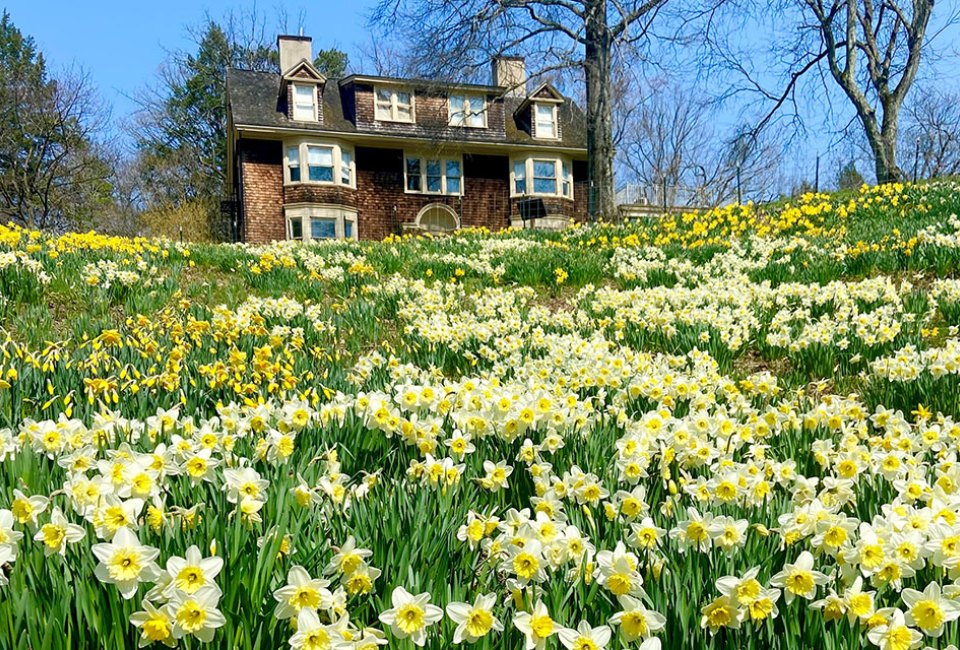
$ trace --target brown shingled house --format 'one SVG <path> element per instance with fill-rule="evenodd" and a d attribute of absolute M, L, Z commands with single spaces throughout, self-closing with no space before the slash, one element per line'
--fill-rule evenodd
<path fill-rule="evenodd" d="M 546 82 L 527 93 L 524 60 L 504 57 L 494 61 L 492 86 L 356 75 L 337 80 L 325 78 L 312 64 L 311 39 L 303 36 L 279 36 L 281 74 L 230 70 L 227 78 L 228 184 L 237 240 L 254 243 L 283 239 L 351 238 L 376 239 L 410 230 L 440 232 L 477 225 L 499 230 L 512 224 L 547 226 L 585 218 L 587 210 L 585 123 L 580 108 Z"/>

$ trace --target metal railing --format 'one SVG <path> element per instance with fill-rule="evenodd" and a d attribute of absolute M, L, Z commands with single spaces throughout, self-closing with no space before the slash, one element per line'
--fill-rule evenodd
<path fill-rule="evenodd" d="M 705 207 L 706 200 L 704 188 L 675 185 L 655 184 L 625 184 L 618 189 L 615 194 L 616 205 L 631 205 L 670 208 L 686 207 L 691 208 L 700 208 Z"/>

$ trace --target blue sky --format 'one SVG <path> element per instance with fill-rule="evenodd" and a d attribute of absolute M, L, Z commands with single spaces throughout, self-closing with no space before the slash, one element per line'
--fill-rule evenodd
<path fill-rule="evenodd" d="M 276 16 L 286 14 L 286 30 L 295 34 L 302 22 L 303 33 L 314 37 L 314 48 L 337 47 L 347 52 L 354 63 L 358 61 L 360 49 L 370 43 L 365 16 L 377 0 L 317 0 L 301 2 L 231 2 L 211 0 L 164 0 L 142 3 L 113 0 L 13 0 L 3 5 L 11 14 L 13 22 L 25 33 L 33 37 L 53 68 L 79 66 L 89 74 L 100 95 L 112 108 L 115 126 L 128 118 L 136 107 L 131 96 L 154 80 L 160 65 L 171 51 L 193 49 L 187 28 L 199 26 L 206 15 L 218 20 L 229 12 L 256 11 L 266 16 L 268 34 L 272 40 L 278 27 Z M 796 147 L 785 166 L 795 166 L 797 171 L 783 170 L 790 175 L 811 176 L 816 150 L 824 154 L 824 174 L 834 176 L 837 163 L 846 159 L 849 153 L 840 151 L 835 136 L 812 124 L 813 129 Z M 947 57 L 926 68 L 927 82 L 950 88 L 960 87 L 960 66 L 955 65 L 960 56 L 960 26 L 954 25 L 938 37 L 939 47 Z M 732 106 L 725 111 L 731 122 L 740 118 L 740 111 Z M 901 151 L 901 165 L 912 159 L 912 152 Z M 949 11 L 952 0 L 936 7 Z M 869 165 L 859 163 L 860 171 L 869 172 Z"/>
<path fill-rule="evenodd" d="M 152 81 L 167 52 L 191 48 L 191 41 L 186 29 L 202 23 L 206 14 L 217 20 L 230 11 L 245 11 L 255 6 L 258 12 L 267 15 L 268 33 L 276 33 L 273 16 L 286 11 L 288 28 L 295 34 L 302 11 L 304 34 L 314 36 L 314 48 L 337 46 L 355 58 L 359 47 L 367 42 L 366 15 L 375 0 L 350 0 L 346 2 L 323 0 L 300 3 L 247 3 L 187 0 L 161 0 L 154 2 L 135 2 L 111 0 L 15 0 L 4 5 L 16 26 L 24 33 L 33 37 L 50 65 L 55 68 L 76 65 L 88 72 L 99 93 L 113 108 L 113 118 L 122 119 L 134 110 L 136 104 L 128 98 Z"/>

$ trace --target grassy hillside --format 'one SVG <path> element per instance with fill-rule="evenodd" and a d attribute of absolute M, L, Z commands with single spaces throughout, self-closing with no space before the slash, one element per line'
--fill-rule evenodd
<path fill-rule="evenodd" d="M 924 635 L 923 644 L 941 648 L 960 639 L 958 602 L 960 476 L 956 467 L 960 410 L 960 182 L 884 186 L 763 206 L 733 206 L 628 225 L 597 225 L 556 233 L 463 231 L 444 239 L 404 237 L 382 242 L 210 246 L 76 234 L 57 236 L 0 227 L 0 619 L 0 648 L 132 647 L 136 642 L 220 647 L 373 648 L 386 638 L 393 647 L 445 647 L 464 638 L 487 648 L 521 648 L 550 631 L 547 647 L 636 647 L 649 636 L 668 648 L 855 648 Z M 407 603 L 404 593 L 427 594 L 445 613 L 436 623 L 423 602 Z"/>

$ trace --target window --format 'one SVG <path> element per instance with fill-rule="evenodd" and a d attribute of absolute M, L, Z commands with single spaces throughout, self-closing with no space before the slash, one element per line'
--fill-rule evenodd
<path fill-rule="evenodd" d="M 291 182 L 300 182 L 299 152 L 299 147 L 289 147 L 287 151 L 288 169 L 289 178 Z"/>
<path fill-rule="evenodd" d="M 514 184 L 515 194 L 526 194 L 526 172 L 525 170 L 526 164 L 525 160 L 514 161 Z"/>
<path fill-rule="evenodd" d="M 460 162 L 456 160 L 446 160 L 446 191 L 450 194 L 461 194 L 461 175 Z"/>
<path fill-rule="evenodd" d="M 484 97 L 480 95 L 460 95 L 449 96 L 449 122 L 451 126 L 481 128 L 486 127 L 486 102 Z"/>
<path fill-rule="evenodd" d="M 414 122 L 413 94 L 407 90 L 388 88 L 376 88 L 375 93 L 375 119 L 385 121 Z"/>
<path fill-rule="evenodd" d="M 302 218 L 298 217 L 293 217 L 288 220 L 289 228 L 288 237 L 295 240 L 303 240 L 303 231 Z"/>
<path fill-rule="evenodd" d="M 408 158 L 406 160 L 406 187 L 409 192 L 420 192 L 421 190 L 420 158 Z"/>
<path fill-rule="evenodd" d="M 558 137 L 557 132 L 557 123 L 556 106 L 552 104 L 541 104 L 535 104 L 535 138 L 544 138 L 555 139 Z"/>
<path fill-rule="evenodd" d="M 447 205 L 437 203 L 426 206 L 417 214 L 416 224 L 423 230 L 433 233 L 441 233 L 450 232 L 458 229 L 460 225 L 460 221 L 455 211 Z"/>
<path fill-rule="evenodd" d="M 574 187 L 571 161 L 564 158 L 542 155 L 513 159 L 511 177 L 512 175 L 511 196 L 535 195 L 556 196 L 572 199 Z"/>
<path fill-rule="evenodd" d="M 316 106 L 316 97 L 317 91 L 315 86 L 311 85 L 293 85 L 293 94 L 294 102 L 292 119 L 300 121 L 317 121 Z"/>
<path fill-rule="evenodd" d="M 310 181 L 333 183 L 334 179 L 333 173 L 334 167 L 333 159 L 334 155 L 333 147 L 307 146 L 308 162 L 308 177 Z"/>
<path fill-rule="evenodd" d="M 341 155 L 341 184 L 351 186 L 353 185 L 352 174 L 352 153 L 348 150 L 342 150 Z"/>
<path fill-rule="evenodd" d="M 337 224 L 337 219 L 328 217 L 319 217 L 317 218 L 311 218 L 311 239 L 333 239 L 337 238 L 336 228 Z"/>
<path fill-rule="evenodd" d="M 555 160 L 538 160 L 536 158 L 533 162 L 533 192 L 536 194 L 557 194 L 557 173 Z"/>
<path fill-rule="evenodd" d="M 462 164 L 459 159 L 441 158 L 431 158 L 409 155 L 405 157 L 405 185 L 407 193 L 420 193 L 458 195 L 463 194 Z"/>
<path fill-rule="evenodd" d="M 339 185 L 355 187 L 355 164 L 352 148 L 338 143 L 301 142 L 286 145 L 286 168 L 285 183 L 310 183 Z M 301 160 L 306 163 L 307 171 L 303 173 Z"/>
<path fill-rule="evenodd" d="M 287 232 L 290 239 L 307 241 L 333 239 L 357 239 L 357 214 L 354 209 L 336 205 L 312 205 L 286 208 Z"/>

